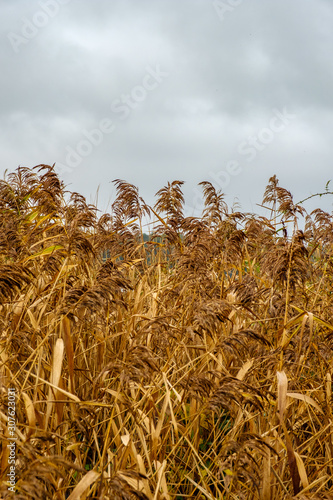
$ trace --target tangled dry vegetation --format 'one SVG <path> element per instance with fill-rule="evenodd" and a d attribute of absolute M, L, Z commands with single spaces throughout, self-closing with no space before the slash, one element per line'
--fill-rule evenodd
<path fill-rule="evenodd" d="M 206 207 L 200 219 L 183 216 L 182 181 L 173 182 L 158 192 L 156 205 L 150 209 L 139 196 L 137 188 L 117 179 L 117 195 L 110 214 L 100 215 L 79 193 L 68 193 L 52 167 L 41 165 L 33 169 L 20 168 L 0 182 L 0 271 L 1 477 L 0 498 L 12 498 L 6 479 L 8 471 L 8 449 L 7 390 L 13 387 L 17 392 L 16 499 L 150 499 L 248 499 L 279 500 L 283 498 L 312 499 L 333 499 L 332 377 L 333 321 L 333 217 L 319 209 L 307 215 L 303 207 L 294 203 L 291 194 L 272 176 L 263 198 L 268 218 L 228 210 L 222 195 L 208 182 L 201 183 Z M 156 221 L 149 242 L 143 240 L 142 221 L 149 215 Z M 299 217 L 306 218 L 302 231 L 298 228 Z M 102 251 L 109 250 L 109 259 L 102 261 Z"/>

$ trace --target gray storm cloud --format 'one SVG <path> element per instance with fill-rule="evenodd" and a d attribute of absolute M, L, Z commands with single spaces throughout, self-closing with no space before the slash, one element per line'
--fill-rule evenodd
<path fill-rule="evenodd" d="M 14 170 L 18 165 L 57 164 L 58 171 L 69 188 L 80 192 L 91 200 L 99 187 L 99 206 L 105 210 L 113 194 L 112 179 L 122 178 L 139 186 L 142 195 L 148 203 L 154 203 L 154 193 L 170 180 L 183 179 L 188 213 L 195 213 L 201 202 L 197 182 L 208 179 L 225 192 L 230 204 L 237 198 L 244 210 L 256 210 L 270 175 L 277 174 L 281 184 L 293 192 L 296 200 L 322 190 L 332 175 L 332 92 L 333 4 L 323 0 L 296 1 L 254 0 L 250 2 L 238 0 L 137 0 L 122 1 L 44 0 L 34 1 L 13 0 L 0 3 L 2 41 L 0 51 L 3 68 L 0 84 L 2 98 L 0 114 L 2 169 Z M 331 211 L 332 203 L 323 199 L 320 205 Z"/>

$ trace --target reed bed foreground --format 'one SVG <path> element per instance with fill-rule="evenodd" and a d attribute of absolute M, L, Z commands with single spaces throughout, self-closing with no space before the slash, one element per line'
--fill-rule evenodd
<path fill-rule="evenodd" d="M 302 205 L 294 203 L 291 193 L 279 186 L 275 176 L 270 179 L 264 195 L 267 217 L 237 212 L 226 207 L 223 196 L 208 182 L 201 183 L 206 207 L 199 219 L 183 216 L 182 182 L 174 181 L 158 192 L 156 205 L 150 208 L 139 196 L 137 188 L 121 180 L 114 181 L 118 192 L 110 214 L 101 214 L 79 194 L 68 192 L 52 167 L 42 164 L 33 169 L 20 168 L 0 182 L 0 364 L 1 498 L 14 498 L 8 487 L 9 449 L 8 389 L 16 391 L 15 499 L 147 499 L 151 500 L 220 499 L 333 499 L 332 379 L 333 359 L 333 216 L 318 209 L 308 215 Z M 146 242 L 142 225 L 147 216 L 156 221 Z M 301 231 L 298 226 L 300 218 L 306 222 Z"/>

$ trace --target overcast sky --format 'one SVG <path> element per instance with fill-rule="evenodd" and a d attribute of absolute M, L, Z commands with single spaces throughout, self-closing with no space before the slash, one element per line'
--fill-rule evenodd
<path fill-rule="evenodd" d="M 154 194 L 170 180 L 183 180 L 188 214 L 197 215 L 201 206 L 198 182 L 208 180 L 224 192 L 230 206 L 237 198 L 243 210 L 256 211 L 270 176 L 276 174 L 282 186 L 292 191 L 296 201 L 323 190 L 327 181 L 333 178 L 332 159 L 333 139 L 333 0 L 4 0 L 0 0 L 1 46 L 1 176 L 6 169 L 13 171 L 19 165 L 55 164 L 68 189 L 83 193 L 89 202 L 94 201 L 99 187 L 99 208 L 106 210 L 115 193 L 111 180 L 121 178 L 138 186 L 143 197 L 148 203 L 154 203 Z M 318 206 L 332 211 L 332 195 L 305 205 L 309 210 Z"/>

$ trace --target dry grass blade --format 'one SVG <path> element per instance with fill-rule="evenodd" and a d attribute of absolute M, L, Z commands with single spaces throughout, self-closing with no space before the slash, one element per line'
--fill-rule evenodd
<path fill-rule="evenodd" d="M 54 390 L 55 387 L 59 388 L 59 384 L 62 368 L 63 359 L 64 351 L 64 343 L 62 339 L 57 339 L 54 350 L 53 357 L 52 369 L 50 379 L 50 385 L 49 390 L 47 407 L 45 419 L 45 430 L 47 430 L 48 426 L 49 419 L 51 414 L 53 405 L 58 403 L 53 403 L 51 399 L 57 399 L 57 391 Z"/>
<path fill-rule="evenodd" d="M 304 463 L 300 455 L 296 452 L 294 452 L 296 458 L 297 466 L 300 478 L 301 483 L 303 488 L 305 488 L 309 486 L 309 483 L 305 467 Z"/>
<path fill-rule="evenodd" d="M 21 397 L 23 397 L 27 415 L 29 425 L 27 434 L 26 439 L 30 439 L 29 438 L 34 431 L 36 426 L 36 416 L 35 412 L 34 405 L 30 398 L 27 394 L 23 392 Z"/>
<path fill-rule="evenodd" d="M 167 485 L 165 477 L 165 471 L 167 463 L 165 459 L 162 464 L 161 463 L 157 461 L 156 464 L 158 479 L 155 492 L 153 499 L 154 500 L 158 500 L 159 496 L 159 492 L 160 488 L 162 488 L 163 494 L 163 498 L 166 500 L 170 500 L 170 495 L 169 497 Z"/>
<path fill-rule="evenodd" d="M 254 361 L 253 359 L 248 361 L 241 367 L 241 368 L 237 374 L 236 377 L 238 380 L 243 380 L 248 371 L 250 370 L 253 365 Z"/>
<path fill-rule="evenodd" d="M 64 344 L 66 351 L 68 363 L 68 367 L 70 379 L 70 389 L 73 393 L 75 389 L 74 386 L 74 351 L 72 338 L 70 328 L 70 320 L 65 316 L 62 321 L 64 338 Z"/>
<path fill-rule="evenodd" d="M 100 477 L 100 473 L 98 473 L 92 470 L 88 472 L 85 475 L 76 486 L 68 498 L 68 500 L 79 500 L 83 497 L 82 496 L 91 485 L 96 482 L 99 477 Z"/>
<path fill-rule="evenodd" d="M 287 396 L 288 380 L 286 375 L 284 371 L 280 372 L 278 370 L 277 374 L 278 384 L 278 405 L 279 417 L 282 422 L 283 418 L 285 412 L 287 401 Z"/>
<path fill-rule="evenodd" d="M 312 405 L 315 408 L 323 415 L 324 415 L 324 412 L 323 411 L 315 400 L 309 396 L 302 394 L 294 392 L 287 392 L 287 394 L 286 395 L 291 398 L 297 399 L 305 402 L 308 404 Z"/>

